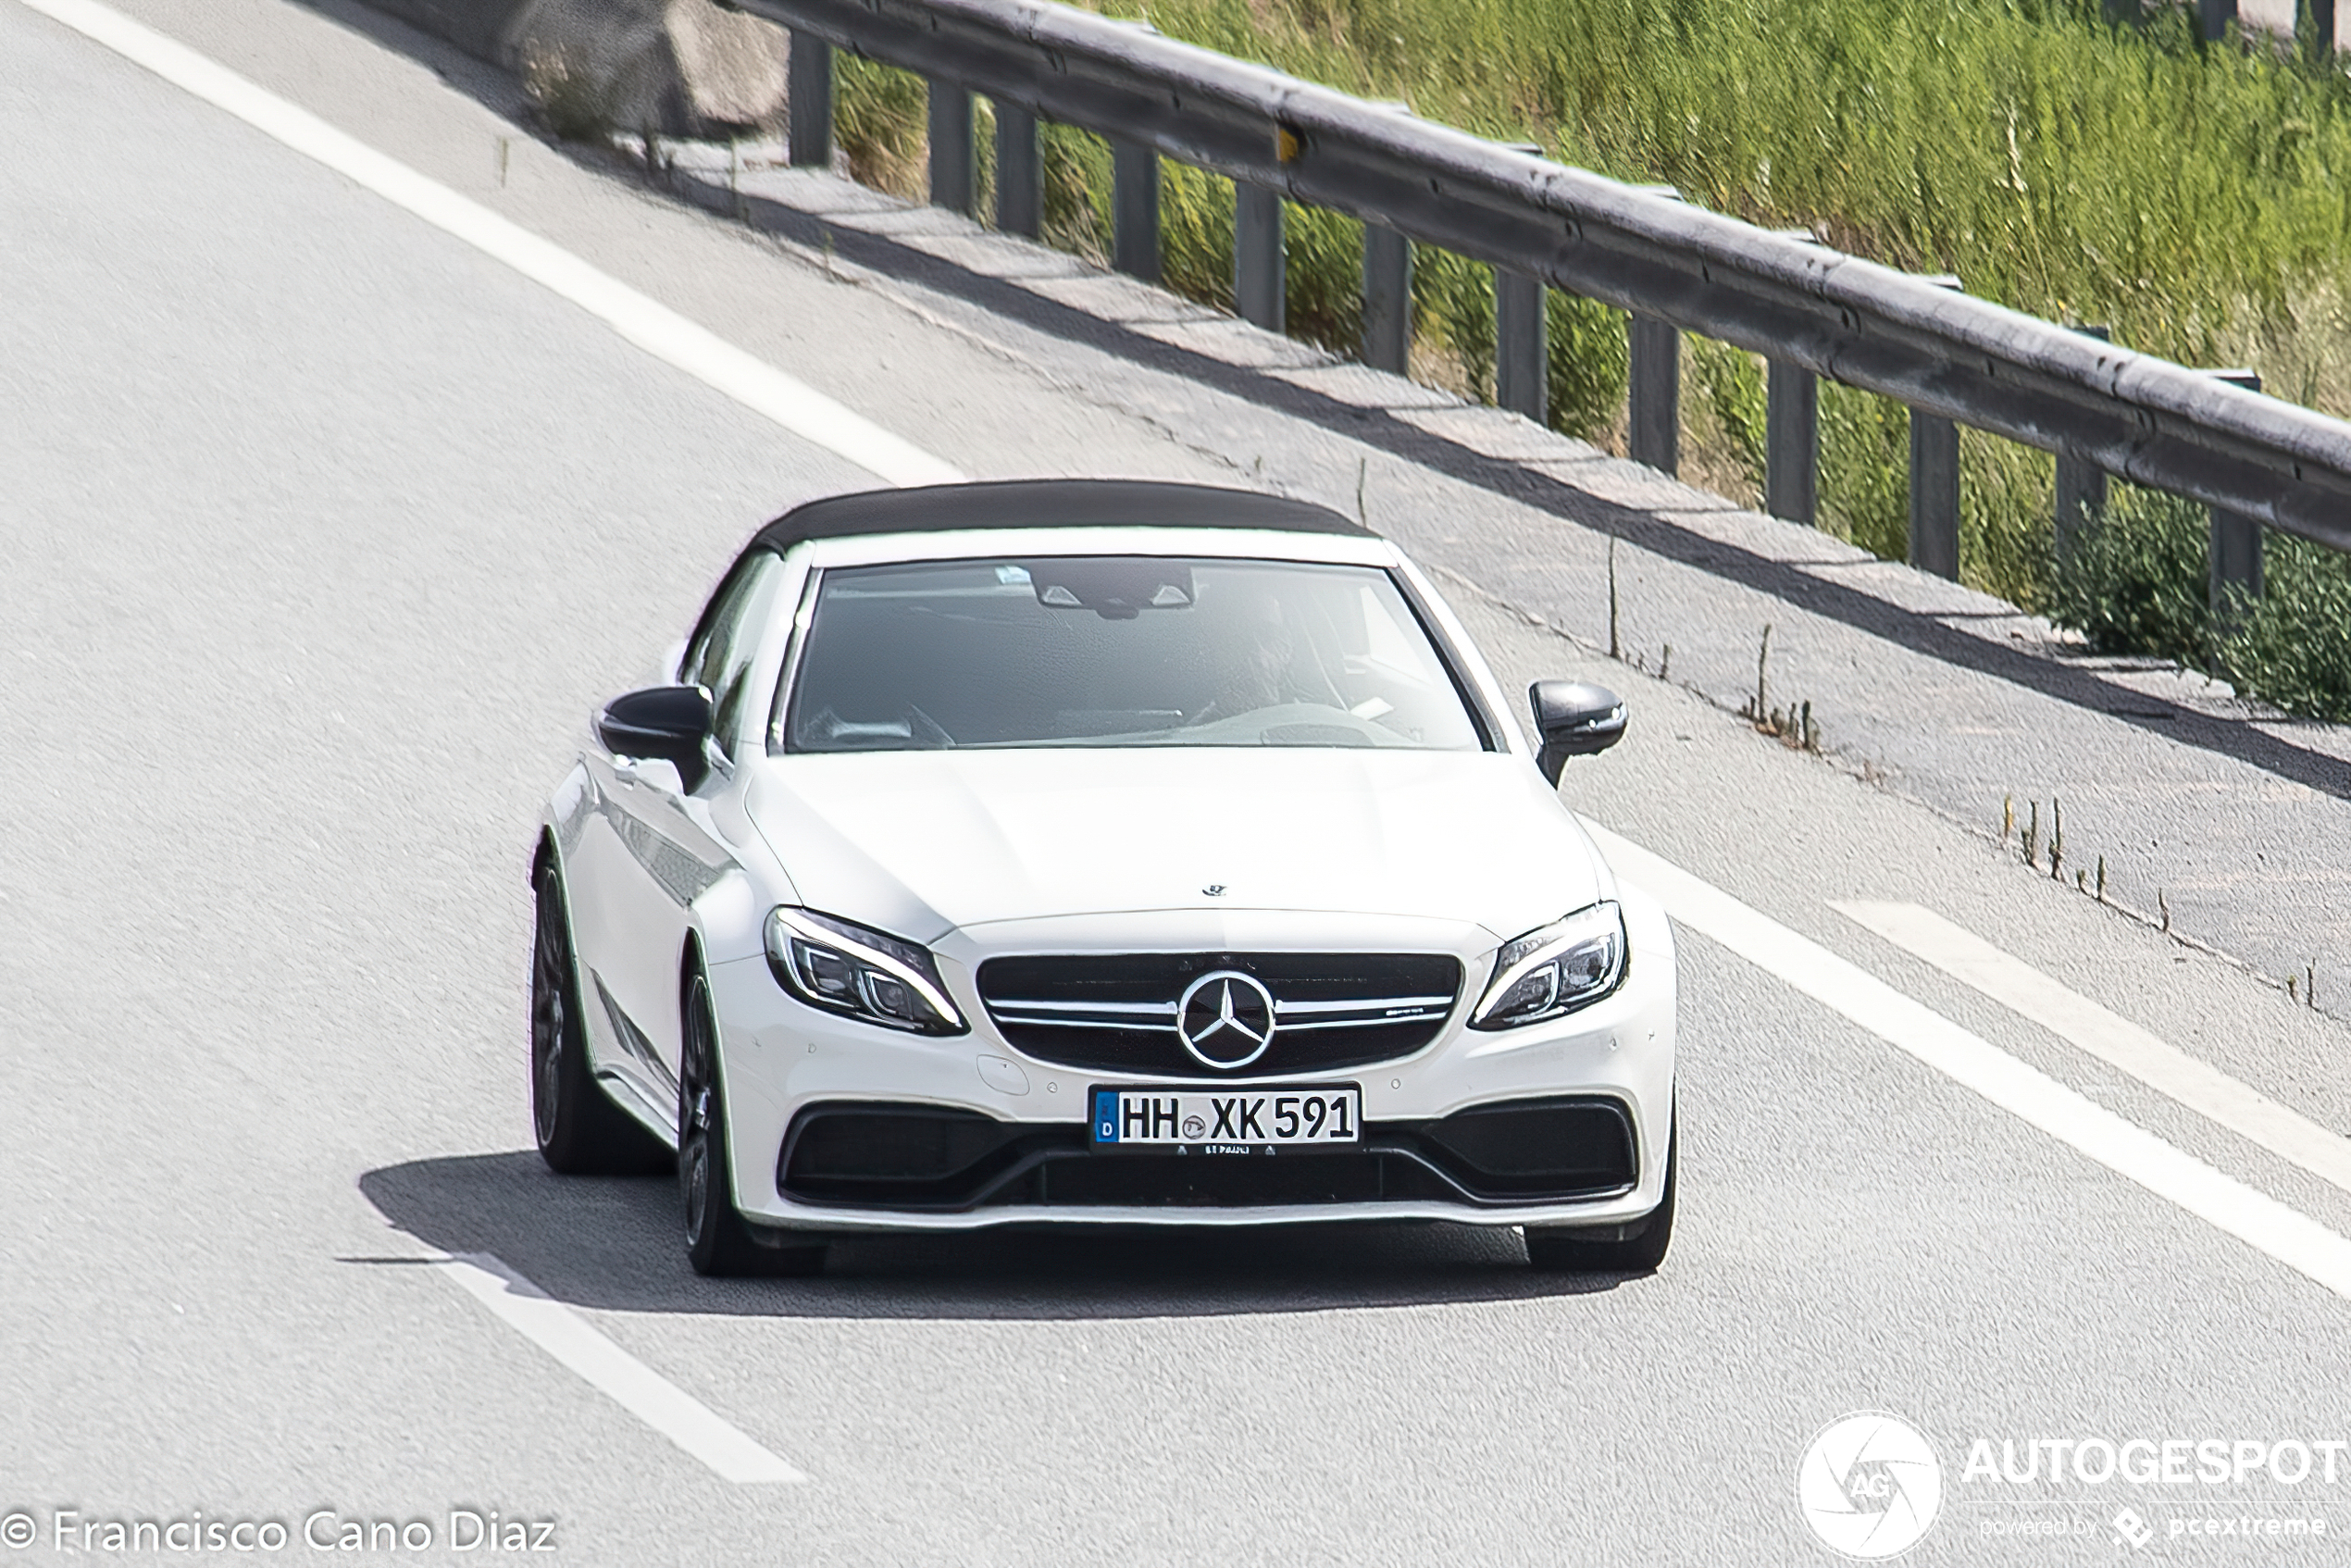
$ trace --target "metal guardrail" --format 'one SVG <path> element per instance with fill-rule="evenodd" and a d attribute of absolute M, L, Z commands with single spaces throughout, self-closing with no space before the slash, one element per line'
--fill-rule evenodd
<path fill-rule="evenodd" d="M 1542 417 L 1546 285 L 1598 300 L 1632 314 L 1632 455 L 1672 472 L 1676 455 L 1675 331 L 1697 332 L 1764 355 L 1770 363 L 1766 498 L 1773 513 L 1810 522 L 1816 494 L 1818 375 L 1899 400 L 1912 414 L 1911 560 L 1926 569 L 1957 576 L 1959 504 L 1954 421 L 2059 454 L 2061 504 L 2095 497 L 2100 474 L 2195 499 L 2214 508 L 2214 600 L 2260 588 L 2259 529 L 2264 525 L 2351 552 L 2351 424 L 1959 292 L 1956 280 L 1918 277 L 1687 205 L 1658 188 L 1630 186 L 1300 80 L 1047 0 L 728 0 L 792 31 L 790 141 L 795 164 L 830 162 L 833 47 L 919 73 L 929 82 L 933 202 L 971 211 L 972 93 L 987 95 L 997 109 L 999 227 L 1034 236 L 1040 215 L 1037 122 L 1057 120 L 1106 137 L 1114 150 L 1114 265 L 1148 279 L 1158 277 L 1158 156 L 1172 157 L 1237 180 L 1236 294 L 1248 317 L 1280 328 L 1281 200 L 1333 208 L 1365 221 L 1366 361 L 1400 371 L 1409 340 L 1410 242 L 1437 245 L 1496 268 L 1498 403 Z"/>

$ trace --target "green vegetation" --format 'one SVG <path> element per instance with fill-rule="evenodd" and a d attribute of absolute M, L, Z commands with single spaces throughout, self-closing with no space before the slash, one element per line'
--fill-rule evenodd
<path fill-rule="evenodd" d="M 2267 593 L 2239 633 L 2223 641 L 2220 665 L 2242 688 L 2290 711 L 2336 722 L 2351 722 L 2351 564 L 2342 555 L 2296 539 L 2272 537 L 2267 548 Z"/>
<path fill-rule="evenodd" d="M 2209 670 L 2216 653 L 2208 613 L 2208 516 L 2203 508 L 2169 497 L 2121 489 L 2096 526 L 2085 529 L 2071 560 L 2060 564 L 2053 579 L 2052 615 L 2083 631 L 2093 650 L 2104 653 L 2149 653 Z"/>
<path fill-rule="evenodd" d="M 2350 415 L 2351 76 L 2295 60 L 2266 41 L 2200 46 L 2183 11 L 2158 15 L 2144 30 L 2108 26 L 2099 0 L 1151 0 L 1148 18 L 1163 31 L 1497 137 L 1539 143 L 1561 159 L 1630 180 L 1673 183 L 1691 200 L 1774 227 L 1808 226 L 1835 246 L 1918 271 L 1958 273 L 1972 292 L 2053 319 L 2107 323 L 2118 341 L 2191 364 L 2253 366 L 2274 393 Z M 2253 689 L 2308 711 L 2336 712 L 2351 674 L 2338 628 L 2320 670 L 2286 657 L 2286 610 L 2262 614 L 2225 651 L 2167 620 L 2162 550 L 2118 541 L 2105 567 L 2114 604 L 2091 605 L 2051 558 L 2049 458 L 1972 433 L 1963 443 L 1962 575 L 1970 583 L 2079 626 L 2097 641 L 2224 665 Z M 1822 526 L 1882 554 L 1901 556 L 1907 533 L 1905 412 L 1867 393 L 1823 387 Z M 1692 342 L 1686 352 L 1686 474 L 1752 503 L 1761 480 L 1762 377 L 1759 361 L 1723 345 Z M 1469 396 L 1492 395 L 1491 275 L 1463 258 L 1422 252 L 1415 268 L 1415 375 Z M 1552 423 L 1621 451 L 1625 356 L 1622 317 L 1585 300 L 1556 299 L 1551 311 Z M 1359 230 L 1337 214 L 1291 209 L 1289 321 L 1296 336 L 1351 350 L 1359 333 Z M 923 90 L 899 72 L 843 60 L 840 134 L 862 178 L 919 195 Z M 1163 218 L 1168 285 L 1204 303 L 1230 304 L 1231 192 L 1221 179 L 1169 167 Z M 1049 130 L 1048 239 L 1100 258 L 1109 251 L 1109 156 L 1095 139 Z M 2333 563 L 2273 539 L 2273 598 L 2332 579 Z M 2307 606 L 2345 605 L 2338 586 L 2307 589 Z M 1106 11 L 1140 16 L 1138 0 L 1102 0 Z"/>
<path fill-rule="evenodd" d="M 2084 631 L 2094 648 L 2106 652 L 2153 654 L 2220 676 L 2289 710 L 2336 722 L 2351 721 L 2351 558 L 2273 531 L 2266 540 L 2264 597 L 2219 627 L 2209 613 L 2207 549 L 2209 523 L 2205 508 L 2167 496 L 2121 488 L 2096 527 L 2085 530 L 2072 559 L 2057 564 L 2053 574 L 2052 614 Z"/>

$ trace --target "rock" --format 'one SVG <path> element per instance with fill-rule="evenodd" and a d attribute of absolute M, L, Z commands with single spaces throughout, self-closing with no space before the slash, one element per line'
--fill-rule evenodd
<path fill-rule="evenodd" d="M 789 34 L 770 23 L 702 0 L 532 0 L 505 29 L 501 52 L 519 75 L 552 130 L 582 140 L 649 131 L 669 137 L 723 139 L 777 124 L 786 106 Z"/>

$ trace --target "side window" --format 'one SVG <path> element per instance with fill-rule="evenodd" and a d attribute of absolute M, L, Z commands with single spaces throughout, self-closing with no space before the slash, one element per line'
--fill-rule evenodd
<path fill-rule="evenodd" d="M 715 693 L 715 680 L 731 628 L 739 615 L 747 591 L 757 575 L 758 562 L 771 558 L 764 552 L 740 562 L 715 592 L 681 659 L 678 678 L 681 684 L 699 685 Z"/>
<path fill-rule="evenodd" d="M 779 558 L 764 551 L 748 561 L 738 573 L 708 630 L 707 640 L 691 661 L 693 681 L 711 692 L 714 704 L 714 732 L 721 751 L 732 759 L 740 728 L 752 661 L 770 620 L 782 571 Z"/>

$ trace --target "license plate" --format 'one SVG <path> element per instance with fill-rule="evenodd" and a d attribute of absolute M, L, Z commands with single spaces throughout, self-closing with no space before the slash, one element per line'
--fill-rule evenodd
<path fill-rule="evenodd" d="M 1292 1086 L 1260 1090 L 1159 1088 L 1095 1088 L 1091 1092 L 1090 1142 L 1096 1150 L 1184 1148 L 1206 1153 L 1257 1153 L 1272 1148 L 1354 1144 L 1361 1139 L 1360 1089 L 1355 1085 Z"/>

